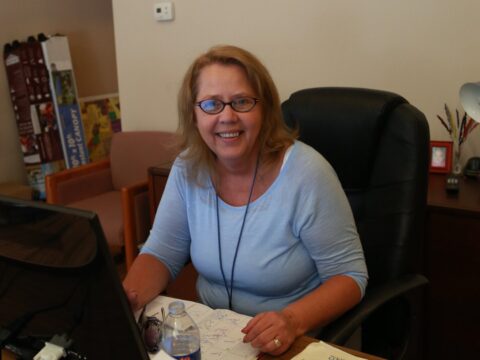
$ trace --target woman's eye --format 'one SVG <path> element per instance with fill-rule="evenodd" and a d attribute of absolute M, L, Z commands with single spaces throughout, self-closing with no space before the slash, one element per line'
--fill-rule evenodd
<path fill-rule="evenodd" d="M 249 104 L 249 100 L 250 99 L 246 98 L 235 99 L 236 104 L 242 106 L 240 105 L 244 105 Z"/>

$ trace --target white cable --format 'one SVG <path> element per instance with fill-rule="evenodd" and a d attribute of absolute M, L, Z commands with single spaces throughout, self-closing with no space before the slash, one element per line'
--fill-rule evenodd
<path fill-rule="evenodd" d="M 60 359 L 67 354 L 66 353 L 64 349 L 64 348 L 57 345 L 51 343 L 45 342 L 45 346 L 41 349 L 41 351 L 34 356 L 33 360 L 56 360 Z"/>

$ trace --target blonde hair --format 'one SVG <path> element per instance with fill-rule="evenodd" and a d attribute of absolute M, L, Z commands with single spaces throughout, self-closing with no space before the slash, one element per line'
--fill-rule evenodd
<path fill-rule="evenodd" d="M 194 61 L 185 74 L 182 85 L 178 94 L 178 105 L 179 121 L 178 132 L 180 136 L 181 157 L 189 162 L 189 175 L 196 180 L 200 180 L 200 174 L 206 169 L 210 175 L 215 175 L 215 155 L 204 142 L 197 128 L 194 109 L 198 93 L 198 79 L 202 69 L 211 64 L 238 65 L 244 70 L 249 82 L 262 104 L 262 122 L 259 137 L 259 143 L 261 151 L 261 163 L 270 164 L 274 162 L 286 147 L 293 143 L 295 136 L 285 124 L 282 117 L 279 95 L 275 85 L 267 69 L 253 54 L 239 47 L 224 45 L 213 47 Z"/>

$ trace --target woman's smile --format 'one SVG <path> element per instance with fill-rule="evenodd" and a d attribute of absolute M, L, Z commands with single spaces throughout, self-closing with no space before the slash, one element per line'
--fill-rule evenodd
<path fill-rule="evenodd" d="M 240 132 L 239 131 L 235 132 L 221 132 L 216 134 L 222 138 L 235 138 L 239 136 L 240 134 Z"/>

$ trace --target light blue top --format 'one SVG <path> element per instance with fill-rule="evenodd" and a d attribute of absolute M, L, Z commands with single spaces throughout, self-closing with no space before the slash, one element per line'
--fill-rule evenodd
<path fill-rule="evenodd" d="M 278 176 L 266 192 L 250 204 L 239 248 L 234 272 L 233 293 L 233 310 L 250 316 L 262 311 L 279 310 L 315 289 L 330 277 L 340 274 L 351 276 L 357 283 L 363 295 L 368 277 L 363 253 L 349 203 L 334 171 L 325 159 L 311 147 L 296 140 Z M 204 188 L 187 179 L 187 163 L 178 157 L 172 168 L 149 238 L 141 251 L 156 257 L 163 262 L 175 278 L 191 254 L 192 262 L 199 274 L 197 289 L 201 301 L 213 308 L 228 308 L 228 298 L 220 269 L 217 229 L 216 194 L 210 181 Z M 225 276 L 229 285 L 233 259 L 245 208 L 228 205 L 220 199 L 219 203 L 222 258 Z"/>

